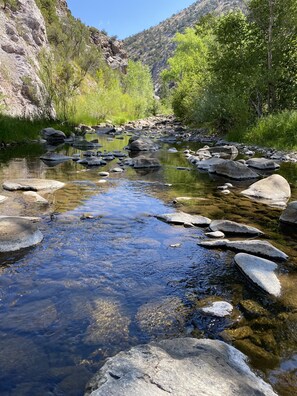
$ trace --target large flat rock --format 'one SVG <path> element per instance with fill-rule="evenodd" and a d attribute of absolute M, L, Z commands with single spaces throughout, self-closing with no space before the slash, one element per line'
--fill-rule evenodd
<path fill-rule="evenodd" d="M 230 160 L 224 160 L 226 161 L 220 163 L 214 164 L 209 168 L 209 172 L 212 173 L 229 178 L 239 180 L 251 179 L 260 177 L 259 176 L 259 175 L 249 168 L 241 163 Z"/>
<path fill-rule="evenodd" d="M 56 190 L 61 188 L 65 186 L 65 184 L 61 182 L 53 180 L 43 179 L 30 178 L 28 179 L 17 179 L 5 181 L 3 184 L 3 188 L 6 190 L 11 191 L 23 190 L 24 191 L 29 191 L 52 190 Z"/>
<path fill-rule="evenodd" d="M 213 220 L 210 225 L 210 229 L 213 231 L 221 231 L 225 233 L 237 234 L 258 235 L 263 235 L 263 232 L 258 229 L 254 227 L 227 220 Z"/>
<path fill-rule="evenodd" d="M 283 252 L 275 247 L 267 241 L 257 240 L 245 240 L 231 241 L 227 239 L 223 239 L 219 240 L 205 240 L 198 243 L 198 245 L 208 248 L 225 248 L 233 250 L 257 255 L 278 260 L 287 260 L 288 256 Z"/>
<path fill-rule="evenodd" d="M 249 188 L 240 193 L 250 198 L 258 199 L 264 203 L 275 203 L 281 205 L 281 204 L 285 205 L 291 195 L 291 189 L 289 184 L 285 178 L 277 174 L 275 174 L 268 177 L 258 181 L 250 186 Z"/>
<path fill-rule="evenodd" d="M 15 251 L 35 245 L 41 242 L 43 238 L 43 236 L 34 223 L 29 220 L 19 217 L 0 217 L 0 252 L 6 252 Z"/>
<path fill-rule="evenodd" d="M 192 395 L 215 396 L 277 396 L 271 386 L 253 373 L 246 363 L 246 356 L 231 346 L 221 341 L 209 340 L 200 340 L 192 338 L 179 338 L 135 347 L 127 352 L 122 352 L 107 361 L 89 385 L 85 395 L 99 396 L 163 396 L 167 394 L 175 396 L 188 396 Z"/>
<path fill-rule="evenodd" d="M 138 157 L 133 160 L 133 164 L 135 169 L 154 168 L 160 168 L 161 166 L 161 164 L 158 159 L 150 157 L 141 156 L 139 157 Z"/>
<path fill-rule="evenodd" d="M 278 164 L 274 161 L 270 159 L 262 158 L 253 158 L 246 161 L 246 164 L 250 167 L 261 170 L 274 170 L 280 168 L 280 165 Z"/>
<path fill-rule="evenodd" d="M 267 293 L 276 297 L 279 297 L 281 293 L 281 286 L 280 282 L 274 272 L 277 268 L 277 264 L 273 262 L 256 256 L 243 253 L 240 253 L 235 256 L 235 262 L 247 277 L 254 283 Z"/>
<path fill-rule="evenodd" d="M 198 161 L 196 164 L 197 168 L 200 169 L 204 170 L 208 170 L 214 165 L 216 165 L 221 164 L 225 162 L 225 160 L 221 158 L 214 157 L 209 159 Z"/>
<path fill-rule="evenodd" d="M 156 216 L 158 219 L 166 222 L 170 224 L 183 225 L 191 224 L 195 226 L 206 226 L 210 224 L 211 220 L 208 218 L 203 216 L 197 215 L 192 215 L 182 212 L 177 212 L 175 213 L 159 215 Z"/>

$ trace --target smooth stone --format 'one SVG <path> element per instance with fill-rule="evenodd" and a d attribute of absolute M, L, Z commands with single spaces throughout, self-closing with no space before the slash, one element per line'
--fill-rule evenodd
<path fill-rule="evenodd" d="M 246 164 L 250 167 L 257 169 L 264 170 L 274 170 L 280 168 L 280 165 L 273 161 L 269 159 L 263 158 L 254 158 L 246 161 Z"/>
<path fill-rule="evenodd" d="M 242 224 L 233 221 L 225 220 L 213 220 L 210 225 L 210 229 L 213 231 L 220 231 L 226 233 L 246 234 L 251 235 L 263 235 L 263 232 L 258 229 L 257 228 Z"/>
<path fill-rule="evenodd" d="M 167 152 L 172 153 L 178 153 L 178 150 L 175 148 L 171 148 L 167 150 L 169 151 Z"/>
<path fill-rule="evenodd" d="M 246 196 L 252 198 L 263 200 L 267 200 L 273 202 L 282 202 L 285 204 L 291 195 L 291 189 L 289 184 L 285 178 L 277 174 L 274 174 L 253 184 L 247 189 L 241 192 L 241 194 Z"/>
<path fill-rule="evenodd" d="M 221 194 L 225 195 L 229 195 L 231 193 L 227 188 L 226 190 L 222 190 L 221 193 Z"/>
<path fill-rule="evenodd" d="M 197 168 L 203 170 L 208 170 L 214 165 L 216 165 L 224 163 L 226 161 L 223 159 L 214 157 L 212 158 L 200 161 L 196 163 Z"/>
<path fill-rule="evenodd" d="M 49 201 L 44 198 L 37 193 L 33 191 L 26 191 L 22 193 L 28 201 L 34 203 L 42 204 L 44 205 L 48 205 L 49 203 Z"/>
<path fill-rule="evenodd" d="M 133 165 L 135 169 L 148 168 L 160 168 L 161 166 L 161 164 L 158 159 L 154 158 L 141 156 L 142 157 L 138 157 L 133 160 Z"/>
<path fill-rule="evenodd" d="M 164 340 L 156 343 L 152 342 L 146 345 L 139 345 L 126 352 L 121 352 L 107 361 L 87 387 L 85 396 L 153 396 L 163 396 L 165 393 L 178 396 L 200 395 L 215 396 L 237 395 L 244 396 L 277 396 L 272 387 L 250 370 L 246 362 L 246 356 L 233 347 L 221 341 L 215 340 L 187 338 L 177 338 L 179 339 Z"/>
<path fill-rule="evenodd" d="M 279 260 L 287 260 L 288 256 L 283 252 L 275 247 L 267 241 L 255 240 L 231 241 L 227 239 L 223 239 L 219 240 L 208 240 L 200 241 L 197 245 L 208 248 L 226 248 L 247 253 L 249 253 L 266 257 Z"/>
<path fill-rule="evenodd" d="M 23 190 L 28 191 L 33 190 L 31 191 L 48 190 L 54 190 L 62 188 L 66 185 L 63 183 L 58 181 L 46 179 L 39 179 L 33 178 L 31 179 L 17 179 L 6 181 L 3 183 L 3 187 L 5 190 L 12 191 Z"/>
<path fill-rule="evenodd" d="M 41 137 L 47 141 L 51 143 L 61 143 L 65 141 L 66 137 L 66 136 L 63 131 L 56 130 L 53 128 L 44 128 L 41 132 Z"/>
<path fill-rule="evenodd" d="M 215 231 L 213 232 L 209 232 L 205 234 L 207 237 L 212 238 L 225 238 L 225 234 L 223 232 L 219 231 Z"/>
<path fill-rule="evenodd" d="M 107 180 L 103 179 L 100 179 L 98 182 L 98 183 L 103 184 L 107 183 Z"/>
<path fill-rule="evenodd" d="M 39 243 L 43 240 L 43 236 L 34 223 L 29 220 L 19 217 L 0 217 L 0 252 L 6 252 L 15 251 L 35 245 Z"/>
<path fill-rule="evenodd" d="M 278 297 L 281 295 L 281 287 L 280 282 L 274 272 L 278 267 L 274 262 L 261 258 L 251 255 L 243 253 L 239 253 L 234 258 L 236 263 L 247 277 L 254 283 L 256 284 L 263 290 L 269 294 Z"/>
<path fill-rule="evenodd" d="M 212 165 L 209 169 L 209 172 L 212 173 L 230 178 L 238 180 L 243 180 L 248 179 L 257 178 L 260 176 L 259 175 L 244 165 L 238 162 L 235 162 L 231 160 L 224 160 L 224 162 Z"/>
<path fill-rule="evenodd" d="M 227 145 L 225 146 L 218 146 L 210 147 L 207 149 L 213 157 L 214 156 L 218 156 L 221 158 L 225 159 L 229 159 L 233 160 L 237 157 L 239 153 L 237 147 L 232 145 Z"/>
<path fill-rule="evenodd" d="M 109 177 L 110 173 L 109 175 L 109 172 L 107 172 L 101 171 L 103 172 L 99 172 L 99 176 L 104 177 Z"/>
<path fill-rule="evenodd" d="M 210 305 L 206 307 L 201 308 L 201 312 L 202 311 L 205 313 L 218 317 L 224 317 L 232 315 L 233 307 L 230 303 L 223 301 L 217 301 L 215 302 L 214 302 Z"/>
<path fill-rule="evenodd" d="M 7 201 L 8 197 L 0 195 L 0 203 L 3 203 L 6 199 Z"/>
<path fill-rule="evenodd" d="M 60 154 L 52 152 L 47 152 L 49 153 L 43 154 L 44 155 L 40 156 L 40 159 L 46 162 L 51 162 L 51 161 L 59 163 L 61 163 L 69 160 L 73 158 L 72 157 L 61 155 L 63 154 Z"/>
<path fill-rule="evenodd" d="M 197 215 L 192 215 L 182 212 L 177 212 L 175 213 L 159 215 L 156 216 L 157 218 L 170 224 L 175 224 L 179 225 L 190 224 L 196 226 L 206 226 L 210 224 L 211 220 L 210 219 L 203 216 Z"/>
<path fill-rule="evenodd" d="M 292 201 L 281 215 L 280 217 L 280 221 L 293 225 L 297 226 L 297 201 Z"/>
<path fill-rule="evenodd" d="M 154 151 L 158 149 L 158 147 L 150 138 L 144 137 L 140 137 L 136 136 L 130 138 L 128 148 L 131 151 Z"/>
<path fill-rule="evenodd" d="M 117 173 L 121 173 L 124 172 L 124 169 L 116 167 L 116 168 L 111 169 L 111 172 Z"/>

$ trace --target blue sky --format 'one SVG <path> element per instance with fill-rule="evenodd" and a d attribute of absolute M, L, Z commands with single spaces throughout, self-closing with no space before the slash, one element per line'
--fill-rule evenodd
<path fill-rule="evenodd" d="M 195 2 L 195 0 L 82 0 L 68 0 L 67 3 L 74 16 L 81 19 L 86 24 L 107 31 L 109 35 L 116 35 L 122 39 L 155 25 L 156 24 L 187 7 Z"/>

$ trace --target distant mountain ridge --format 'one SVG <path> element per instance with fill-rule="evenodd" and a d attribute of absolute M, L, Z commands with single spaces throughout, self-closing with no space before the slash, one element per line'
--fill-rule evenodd
<path fill-rule="evenodd" d="M 198 0 L 187 8 L 169 18 L 157 25 L 151 28 L 130 37 L 124 40 L 124 46 L 130 58 L 135 61 L 139 60 L 150 67 L 157 90 L 160 72 L 166 67 L 168 59 L 172 56 L 175 46 L 173 39 L 176 33 L 183 33 L 186 28 L 194 26 L 199 20 L 203 16 L 209 13 L 213 13 L 216 15 L 220 15 L 232 10 L 239 9 L 244 9 L 244 0 Z"/>

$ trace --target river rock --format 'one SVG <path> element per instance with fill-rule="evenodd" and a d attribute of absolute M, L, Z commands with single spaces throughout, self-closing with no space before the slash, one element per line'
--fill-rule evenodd
<path fill-rule="evenodd" d="M 196 163 L 197 168 L 203 170 L 208 170 L 214 165 L 218 165 L 223 163 L 226 161 L 223 159 L 214 157 L 209 159 L 199 161 L 197 162 Z"/>
<path fill-rule="evenodd" d="M 6 252 L 15 251 L 35 245 L 41 242 L 43 238 L 42 233 L 38 229 L 35 224 L 30 221 L 23 218 L 17 217 L 2 217 L 0 220 L 0 252 Z"/>
<path fill-rule="evenodd" d="M 203 216 L 197 215 L 192 215 L 182 212 L 177 212 L 175 213 L 159 215 L 156 216 L 157 218 L 170 224 L 183 225 L 191 224 L 195 226 L 206 226 L 210 224 L 211 220 L 210 219 Z"/>
<path fill-rule="evenodd" d="M 49 204 L 48 200 L 47 200 L 41 196 L 37 193 L 33 191 L 25 191 L 23 194 L 26 200 L 30 202 L 39 204 L 43 205 L 47 205 Z"/>
<path fill-rule="evenodd" d="M 291 195 L 291 189 L 289 184 L 285 178 L 277 174 L 274 174 L 264 179 L 260 180 L 253 184 L 247 189 L 240 193 L 250 198 L 260 199 L 264 203 L 273 203 L 285 205 Z"/>
<path fill-rule="evenodd" d="M 231 160 L 224 160 L 224 161 L 220 163 L 214 164 L 209 168 L 209 172 L 212 173 L 222 176 L 224 176 L 232 179 L 241 180 L 257 178 L 260 176 L 246 166 L 238 162 L 235 162 Z"/>
<path fill-rule="evenodd" d="M 279 297 L 281 293 L 281 286 L 279 281 L 277 277 L 274 272 L 278 267 L 274 262 L 261 258 L 251 255 L 243 253 L 239 253 L 234 258 L 236 263 L 246 276 L 254 283 L 267 293 L 276 297 Z"/>
<path fill-rule="evenodd" d="M 280 168 L 280 165 L 275 162 L 272 160 L 264 158 L 254 158 L 246 161 L 246 164 L 250 167 L 262 170 L 274 170 Z"/>
<path fill-rule="evenodd" d="M 109 175 L 109 172 L 101 171 L 103 172 L 99 172 L 99 175 L 102 177 L 109 177 L 110 173 Z"/>
<path fill-rule="evenodd" d="M 297 226 L 297 201 L 292 201 L 285 210 L 280 217 L 280 221 L 293 225 Z"/>
<path fill-rule="evenodd" d="M 187 338 L 178 338 L 180 339 L 165 340 L 155 343 L 137 346 L 126 352 L 121 352 L 113 358 L 109 358 L 88 386 L 85 396 L 157 396 L 167 394 L 179 396 L 199 395 L 216 396 L 238 395 L 243 396 L 277 396 L 271 386 L 253 373 L 246 363 L 246 356 L 231 346 L 221 341 L 215 340 Z"/>
<path fill-rule="evenodd" d="M 218 317 L 224 317 L 232 315 L 233 307 L 230 303 L 223 301 L 215 301 L 217 302 L 213 302 L 211 305 L 201 308 L 201 311 L 207 314 Z"/>
<path fill-rule="evenodd" d="M 146 137 L 131 137 L 129 141 L 128 149 L 131 151 L 154 151 L 158 149 L 158 146 L 150 139 Z"/>
<path fill-rule="evenodd" d="M 73 158 L 71 157 L 60 154 L 52 152 L 48 152 L 44 154 L 39 158 L 42 160 L 46 163 L 49 162 L 61 163 L 69 160 Z"/>
<path fill-rule="evenodd" d="M 239 304 L 240 308 L 248 319 L 253 319 L 258 318 L 262 316 L 268 316 L 269 314 L 267 310 L 255 301 L 251 300 L 241 300 Z"/>
<path fill-rule="evenodd" d="M 17 179 L 6 181 L 3 184 L 3 188 L 6 190 L 11 191 L 15 191 L 19 190 L 28 191 L 51 190 L 54 190 L 59 189 L 65 186 L 65 184 L 61 182 L 53 180 L 45 179 L 39 179 L 33 178 L 31 179 Z"/>
<path fill-rule="evenodd" d="M 199 242 L 198 245 L 208 248 L 226 248 L 247 253 L 249 253 L 266 257 L 279 260 L 287 260 L 288 256 L 283 252 L 275 247 L 267 241 L 255 240 L 231 241 L 227 239 L 221 239 L 217 240 L 204 240 Z"/>
<path fill-rule="evenodd" d="M 148 168 L 157 168 L 161 167 L 161 165 L 158 159 L 154 158 L 141 156 L 142 157 L 138 157 L 133 160 L 133 164 L 135 169 Z"/>
<path fill-rule="evenodd" d="M 239 152 L 238 151 L 237 147 L 232 145 L 226 145 L 224 146 L 219 146 L 209 147 L 208 150 L 212 156 L 216 156 L 220 158 L 233 160 L 237 157 Z"/>
<path fill-rule="evenodd" d="M 5 202 L 3 201 L 7 200 L 7 197 L 5 196 L 0 195 L 0 203 Z"/>
<path fill-rule="evenodd" d="M 225 220 L 213 220 L 210 225 L 210 229 L 213 231 L 220 231 L 226 233 L 240 234 L 255 235 L 263 235 L 263 232 L 258 229 L 257 228 L 242 224 L 233 221 Z"/>
<path fill-rule="evenodd" d="M 221 238 L 225 238 L 225 234 L 223 232 L 219 231 L 215 231 L 213 232 L 209 232 L 205 234 L 207 237 L 217 239 Z"/>
<path fill-rule="evenodd" d="M 51 144 L 57 144 L 65 142 L 66 136 L 63 131 L 56 130 L 53 128 L 46 128 L 41 131 L 41 137 Z"/>

